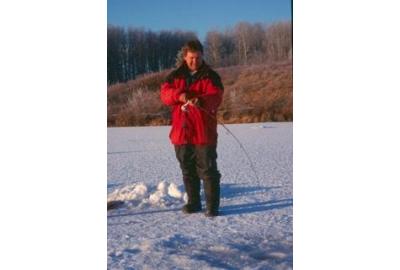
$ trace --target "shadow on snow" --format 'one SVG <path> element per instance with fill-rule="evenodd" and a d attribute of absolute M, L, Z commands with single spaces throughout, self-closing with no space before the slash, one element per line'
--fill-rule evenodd
<path fill-rule="evenodd" d="M 274 189 L 278 189 L 282 187 L 278 186 L 267 187 L 257 186 L 243 186 L 239 184 L 225 184 L 221 183 L 221 198 L 232 198 L 242 196 L 248 196 L 249 194 L 253 194 L 264 193 Z"/>
<path fill-rule="evenodd" d="M 284 199 L 280 200 L 274 200 L 262 202 L 251 203 L 234 205 L 230 205 L 224 206 L 220 208 L 220 215 L 225 216 L 232 215 L 247 214 L 272 210 L 275 210 L 287 207 L 293 206 L 293 202 L 292 199 Z"/>

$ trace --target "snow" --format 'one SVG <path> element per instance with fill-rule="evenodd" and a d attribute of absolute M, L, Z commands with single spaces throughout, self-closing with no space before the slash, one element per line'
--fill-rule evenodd
<path fill-rule="evenodd" d="M 292 269 L 293 226 L 292 203 L 292 123 L 257 123 L 227 125 L 244 146 L 254 164 L 259 179 L 258 181 L 243 151 L 234 139 L 222 127 L 218 126 L 218 166 L 222 175 L 221 184 L 221 215 L 214 218 L 205 217 L 203 213 L 187 215 L 180 210 L 187 200 L 178 163 L 168 137 L 170 126 L 152 127 L 108 128 L 108 201 L 124 201 L 121 207 L 108 211 L 108 269 Z M 203 205 L 204 207 L 204 195 L 202 190 Z"/>
<path fill-rule="evenodd" d="M 181 204 L 187 202 L 187 196 L 184 192 L 184 190 L 179 190 L 178 186 L 174 183 L 168 183 L 165 181 L 163 181 L 158 184 L 156 188 L 147 187 L 145 183 L 131 184 L 118 188 L 114 191 L 108 195 L 107 202 L 116 201 L 121 201 L 125 204 L 124 207 L 132 209 L 134 207 L 142 208 L 149 205 L 161 207 L 169 206 L 173 204 Z M 147 192 L 150 190 L 154 191 L 151 193 Z"/>

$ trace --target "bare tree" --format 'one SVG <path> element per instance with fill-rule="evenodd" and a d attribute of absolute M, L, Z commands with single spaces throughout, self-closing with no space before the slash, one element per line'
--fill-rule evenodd
<path fill-rule="evenodd" d="M 250 57 L 249 63 L 252 64 L 259 64 L 263 63 L 266 59 L 263 48 L 263 41 L 265 38 L 265 28 L 262 24 L 258 23 L 250 26 L 249 45 L 249 59 Z"/>
<path fill-rule="evenodd" d="M 264 43 L 265 51 L 269 60 L 280 60 L 291 59 L 292 45 L 292 22 L 279 22 L 281 23 L 276 23 L 269 26 L 266 31 L 266 38 Z"/>
<path fill-rule="evenodd" d="M 160 71 L 160 67 L 159 60 L 160 56 L 159 43 L 158 34 L 151 31 L 147 31 L 146 34 L 146 39 L 147 59 L 147 65 L 148 63 L 147 70 L 149 72 L 155 72 Z"/>
<path fill-rule="evenodd" d="M 223 45 L 223 34 L 220 33 L 216 31 L 211 31 L 207 33 L 205 43 L 205 56 L 209 63 L 214 66 L 221 66 L 222 62 Z"/>
<path fill-rule="evenodd" d="M 109 84 L 125 80 L 124 79 L 124 70 L 125 60 L 124 56 L 126 43 L 125 40 L 124 32 L 123 28 L 117 26 L 109 25 L 107 31 L 107 78 L 108 84 Z"/>
<path fill-rule="evenodd" d="M 254 40 L 252 37 L 253 28 L 251 24 L 246 22 L 240 22 L 235 26 L 234 30 L 236 43 L 236 48 L 238 52 L 238 60 L 239 64 L 245 64 L 245 65 L 249 63 L 249 61 L 251 49 L 253 45 Z"/>
<path fill-rule="evenodd" d="M 222 39 L 223 37 L 222 53 L 221 51 L 222 57 L 222 66 L 227 66 L 234 65 L 238 64 L 237 60 L 238 58 L 235 54 L 235 39 L 233 29 L 229 28 L 228 28 L 223 32 Z"/>

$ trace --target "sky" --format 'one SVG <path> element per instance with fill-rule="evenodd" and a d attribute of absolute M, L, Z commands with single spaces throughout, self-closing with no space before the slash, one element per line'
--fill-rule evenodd
<path fill-rule="evenodd" d="M 207 31 L 216 30 L 221 31 L 230 26 L 232 27 L 237 23 L 241 21 L 266 23 L 277 21 L 291 20 L 291 0 L 202 0 L 200 1 L 188 0 L 108 0 L 107 5 L 107 20 L 108 24 L 116 25 L 126 27 L 130 26 L 139 27 L 155 31 L 166 30 L 174 30 L 179 29 L 193 31 L 197 33 L 199 38 L 203 41 Z"/>

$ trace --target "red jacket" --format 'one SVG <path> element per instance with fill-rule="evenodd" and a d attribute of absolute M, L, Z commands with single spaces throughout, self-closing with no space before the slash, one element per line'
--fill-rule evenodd
<path fill-rule="evenodd" d="M 180 67 L 169 74 L 165 81 L 161 86 L 161 99 L 164 104 L 172 107 L 172 128 L 170 133 L 170 137 L 172 144 L 179 145 L 185 144 L 206 145 L 216 145 L 217 141 L 217 126 L 216 115 L 218 107 L 222 103 L 223 87 L 219 75 L 204 63 L 192 77 L 185 63 Z M 181 110 L 183 103 L 179 101 L 179 95 L 185 92 L 198 98 L 201 109 L 195 106 L 188 105 L 186 112 Z"/>

